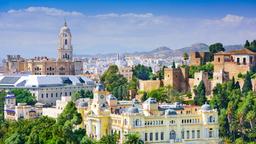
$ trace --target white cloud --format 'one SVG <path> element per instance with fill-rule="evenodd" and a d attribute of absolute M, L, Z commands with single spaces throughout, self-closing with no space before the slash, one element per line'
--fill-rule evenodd
<path fill-rule="evenodd" d="M 12 9 L 7 12 L 10 14 L 26 13 L 41 13 L 52 16 L 79 16 L 83 15 L 82 13 L 74 11 L 69 12 L 54 8 L 44 7 L 29 7 L 25 9 L 21 9 L 17 10 Z"/>
<path fill-rule="evenodd" d="M 247 39 L 251 40 L 256 38 L 256 19 L 235 15 L 227 15 L 222 18 L 216 19 L 190 18 L 191 19 L 179 18 L 174 18 L 169 16 L 157 15 L 150 13 L 121 13 L 111 13 L 95 15 L 87 15 L 76 11 L 72 12 L 54 8 L 42 7 L 28 7 L 30 8 L 9 11 L 0 13 L 0 48 L 1 52 L 0 57 L 10 54 L 20 54 L 29 57 L 37 55 L 44 55 L 56 57 L 57 38 L 60 27 L 64 24 L 64 18 L 66 18 L 72 33 L 73 39 L 74 53 L 85 54 L 92 53 L 123 52 L 149 50 L 161 46 L 167 46 L 171 48 L 181 48 L 199 42 L 209 43 L 218 42 L 222 42 L 225 44 L 238 44 L 242 43 Z"/>
<path fill-rule="evenodd" d="M 230 23 L 235 22 L 240 22 L 245 18 L 242 16 L 240 16 L 228 14 L 229 15 L 226 15 L 223 19 L 222 17 L 222 21 L 227 22 L 232 22 Z"/>

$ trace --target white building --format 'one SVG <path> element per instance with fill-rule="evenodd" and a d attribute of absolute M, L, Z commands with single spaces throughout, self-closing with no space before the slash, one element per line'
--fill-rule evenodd
<path fill-rule="evenodd" d="M 9 76 L 0 76 L 0 90 L 6 89 L 21 88 L 27 89 L 35 96 L 37 101 L 44 104 L 49 105 L 55 105 L 56 101 L 56 100 L 60 100 L 62 96 L 70 96 L 75 92 L 76 92 L 82 89 L 87 90 L 92 90 L 95 85 L 94 81 L 91 80 L 86 77 L 82 76 L 64 75 L 66 76 L 58 75 L 29 75 L 23 76 L 11 75 Z"/>
<path fill-rule="evenodd" d="M 36 118 L 42 115 L 42 109 L 43 105 L 39 103 L 35 104 L 35 106 L 28 105 L 25 103 L 18 103 L 16 106 L 16 97 L 15 95 L 11 93 L 7 93 L 7 96 L 5 96 L 4 113 L 4 118 L 7 120 L 12 120 L 27 119 Z"/>

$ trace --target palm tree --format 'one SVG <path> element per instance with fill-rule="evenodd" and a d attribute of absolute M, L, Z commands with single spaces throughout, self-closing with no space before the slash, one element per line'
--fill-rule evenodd
<path fill-rule="evenodd" d="M 126 138 L 126 139 L 124 143 L 125 144 L 144 144 L 144 143 L 140 138 L 140 137 L 139 133 L 130 133 L 125 136 Z"/>

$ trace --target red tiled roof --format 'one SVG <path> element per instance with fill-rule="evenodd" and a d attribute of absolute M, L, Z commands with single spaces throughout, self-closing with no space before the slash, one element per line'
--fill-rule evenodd
<path fill-rule="evenodd" d="M 256 52 L 254 52 L 248 49 L 244 48 L 243 49 L 235 50 L 227 52 L 223 52 L 223 51 L 217 53 L 214 55 L 256 55 Z"/>

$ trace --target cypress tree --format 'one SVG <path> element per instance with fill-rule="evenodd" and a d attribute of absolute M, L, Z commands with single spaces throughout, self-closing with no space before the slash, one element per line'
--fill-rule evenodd
<path fill-rule="evenodd" d="M 244 46 L 244 48 L 248 48 L 246 49 L 250 48 L 250 43 L 247 39 Z"/>
<path fill-rule="evenodd" d="M 197 105 L 203 105 L 207 100 L 206 95 L 206 91 L 205 86 L 203 81 L 201 80 L 199 84 L 196 89 L 196 95 L 194 99 L 194 103 Z"/>
<path fill-rule="evenodd" d="M 245 74 L 244 84 L 242 88 L 242 92 L 245 93 L 246 93 L 252 90 L 252 87 L 251 78 L 248 72 L 247 72 L 246 76 Z"/>
<path fill-rule="evenodd" d="M 172 67 L 173 68 L 177 67 L 175 66 L 175 62 L 173 60 Z"/>

